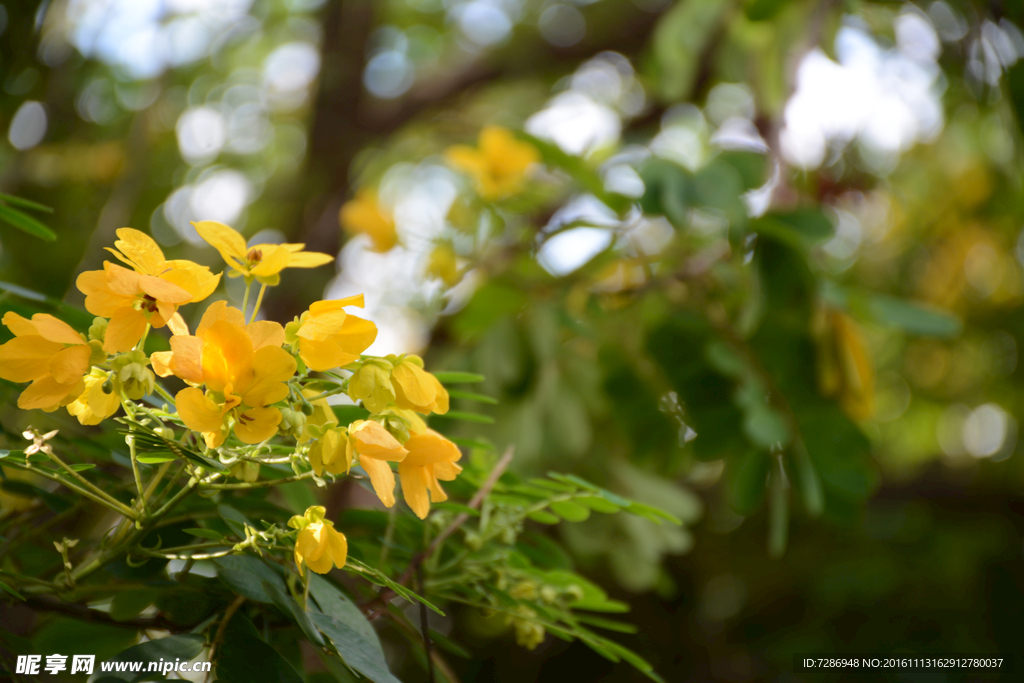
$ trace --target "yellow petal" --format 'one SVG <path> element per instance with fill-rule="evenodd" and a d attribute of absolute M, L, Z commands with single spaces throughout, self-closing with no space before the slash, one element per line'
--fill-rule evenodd
<path fill-rule="evenodd" d="M 203 337 L 205 330 L 218 321 L 223 320 L 239 327 L 246 327 L 244 315 L 239 309 L 229 306 L 226 301 L 220 300 L 212 303 L 208 306 L 196 330 L 196 336 Z"/>
<path fill-rule="evenodd" d="M 250 339 L 243 328 L 222 320 L 216 322 L 204 331 L 204 343 L 201 360 L 204 381 L 210 389 L 220 392 L 229 384 L 236 384 L 240 379 L 244 381 L 248 379 L 252 370 L 253 353 Z"/>
<path fill-rule="evenodd" d="M 461 457 L 461 453 L 455 444 L 436 432 L 428 429 L 425 433 L 419 434 L 413 433 L 405 444 L 405 448 L 410 452 L 404 461 L 412 466 L 420 466 L 447 461 L 452 462 L 458 461 Z"/>
<path fill-rule="evenodd" d="M 85 304 L 86 309 L 95 316 L 110 318 L 116 310 L 130 303 L 134 295 L 134 291 L 128 295 L 117 293 L 111 290 L 107 281 L 106 271 L 102 270 L 87 271 L 80 274 L 76 281 L 76 287 L 86 295 Z"/>
<path fill-rule="evenodd" d="M 395 502 L 394 492 L 395 482 L 394 474 L 391 468 L 386 462 L 369 457 L 364 457 L 360 462 L 370 479 L 375 492 L 386 507 L 392 507 Z"/>
<path fill-rule="evenodd" d="M 163 272 L 159 274 L 161 278 L 175 284 L 191 294 L 190 302 L 198 302 L 206 299 L 215 291 L 220 281 L 221 274 L 213 274 L 209 268 L 187 260 L 173 260 L 166 262 Z"/>
<path fill-rule="evenodd" d="M 35 381 L 19 396 L 18 407 L 25 410 L 36 409 L 41 409 L 45 411 L 53 411 L 61 405 L 73 401 L 84 389 L 84 381 L 80 378 L 75 382 L 68 384 L 59 383 L 52 376 L 48 375 Z"/>
<path fill-rule="evenodd" d="M 67 347 L 55 354 L 49 361 L 49 370 L 57 382 L 63 384 L 71 384 L 83 376 L 87 371 L 90 365 L 91 348 L 85 345 Z"/>
<path fill-rule="evenodd" d="M 175 312 L 167 321 L 167 325 L 173 335 L 181 336 L 185 336 L 189 335 L 189 330 L 187 325 L 182 317 L 179 313 Z"/>
<path fill-rule="evenodd" d="M 16 336 L 35 335 L 39 334 L 32 322 L 16 313 L 12 311 L 8 311 L 3 315 L 2 322 Z"/>
<path fill-rule="evenodd" d="M 158 277 L 144 275 L 140 275 L 138 281 L 141 291 L 153 298 L 158 302 L 164 302 L 178 305 L 192 301 L 192 295 L 187 291 L 171 281 Z"/>
<path fill-rule="evenodd" d="M 251 339 L 254 350 L 258 350 L 265 346 L 272 346 L 281 347 L 285 341 L 285 334 L 284 329 L 279 323 L 271 321 L 258 321 L 248 324 L 245 328 Z"/>
<path fill-rule="evenodd" d="M 247 406 L 264 406 L 284 399 L 289 393 L 288 387 L 284 383 L 294 375 L 297 365 L 293 356 L 279 347 L 265 346 L 254 354 L 252 365 L 254 372 L 251 383 L 239 382 L 235 387 Z"/>
<path fill-rule="evenodd" d="M 431 502 L 435 503 L 447 501 L 447 496 L 434 474 L 434 466 L 428 466 L 425 469 L 427 483 L 431 498 Z"/>
<path fill-rule="evenodd" d="M 453 462 L 438 462 L 432 465 L 433 474 L 437 479 L 449 481 L 456 479 L 457 475 L 462 472 L 462 468 Z"/>
<path fill-rule="evenodd" d="M 365 234 L 370 237 L 374 250 L 380 252 L 388 251 L 396 245 L 398 240 L 393 217 L 381 208 L 374 193 L 362 188 L 357 193 L 354 199 L 344 204 L 339 213 L 339 220 L 344 230 L 350 234 Z"/>
<path fill-rule="evenodd" d="M 235 434 L 244 444 L 259 444 L 275 435 L 281 420 L 281 413 L 277 408 L 269 407 L 259 407 L 250 409 L 240 414 L 234 429 Z"/>
<path fill-rule="evenodd" d="M 348 357 L 338 345 L 331 341 L 313 341 L 300 338 L 298 347 L 300 356 L 308 368 L 320 372 L 341 366 L 342 362 Z"/>
<path fill-rule="evenodd" d="M 115 248 L 123 254 L 123 259 L 118 253 L 108 249 L 116 256 L 133 267 L 139 272 L 150 275 L 159 275 L 165 262 L 164 253 L 153 239 L 140 231 L 130 228 L 123 228 L 116 231 L 118 239 L 114 244 Z"/>
<path fill-rule="evenodd" d="M 332 339 L 350 359 L 343 360 L 340 364 L 345 365 L 354 361 L 375 341 L 378 331 L 376 325 L 372 322 L 350 314 L 346 319 L 341 329 Z"/>
<path fill-rule="evenodd" d="M 350 429 L 350 437 L 355 440 L 356 450 L 360 455 L 389 461 L 401 462 L 407 456 L 408 450 L 378 422 L 373 420 L 367 420 Z"/>
<path fill-rule="evenodd" d="M 171 372 L 183 380 L 192 384 L 199 384 L 203 383 L 202 354 L 204 343 L 199 337 L 188 336 L 175 336 L 170 339 L 172 355 L 169 365 Z M 154 369 L 156 366 L 156 352 L 153 356 Z"/>
<path fill-rule="evenodd" d="M 310 305 L 309 310 L 311 315 L 318 315 L 327 311 L 335 310 L 350 306 L 355 306 L 361 308 L 365 307 L 365 298 L 363 294 L 355 295 L 338 299 L 317 301 Z"/>
<path fill-rule="evenodd" d="M 140 280 L 143 278 L 151 277 L 139 274 L 133 270 L 127 269 L 109 262 L 104 262 L 104 268 L 103 272 L 105 280 L 106 286 L 114 294 L 129 298 L 134 298 L 141 290 Z"/>
<path fill-rule="evenodd" d="M 29 335 L 16 337 L 0 346 L 0 377 L 13 382 L 27 382 L 50 376 L 49 363 L 50 359 L 65 347 L 57 343 L 48 341 L 37 335 Z"/>
<path fill-rule="evenodd" d="M 318 313 L 310 313 L 299 328 L 297 334 L 300 338 L 315 341 L 326 341 L 341 330 L 348 315 L 338 307 L 338 309 L 325 311 Z"/>
<path fill-rule="evenodd" d="M 32 322 L 39 335 L 50 341 L 70 345 L 81 345 L 85 344 L 83 337 L 69 325 L 51 315 L 43 313 L 37 313 L 32 317 Z"/>
<path fill-rule="evenodd" d="M 411 466 L 406 463 L 400 463 L 398 467 L 403 496 L 407 504 L 420 519 L 425 519 L 430 509 L 430 502 L 427 489 L 426 471 L 424 467 L 416 466 Z"/>
<path fill-rule="evenodd" d="M 78 398 L 67 406 L 68 413 L 75 416 L 82 425 L 96 425 L 116 413 L 120 406 L 120 402 L 116 392 L 104 393 L 102 387 L 106 380 L 105 375 L 96 376 L 90 375 L 84 378 L 85 390 Z"/>
<path fill-rule="evenodd" d="M 245 239 L 239 233 L 223 223 L 212 221 L 200 221 L 192 223 L 201 238 L 216 249 L 227 263 L 231 264 L 232 260 L 243 261 L 247 252 Z"/>
<path fill-rule="evenodd" d="M 297 557 L 301 557 L 303 562 L 313 571 L 321 574 L 328 572 L 333 564 L 329 556 L 324 558 L 328 545 L 327 535 L 323 532 L 323 523 L 311 524 L 297 533 L 295 551 Z"/>
<path fill-rule="evenodd" d="M 193 387 L 189 387 L 177 393 L 175 401 L 178 415 L 189 429 L 200 432 L 209 433 L 219 432 L 223 424 L 223 414 L 220 406 L 203 394 L 202 390 Z"/>
<path fill-rule="evenodd" d="M 415 409 L 428 407 L 433 403 L 436 397 L 436 387 L 427 372 L 410 362 L 403 361 L 394 368 L 392 375 L 398 405 L 403 408 Z"/>
<path fill-rule="evenodd" d="M 317 267 L 332 262 L 334 257 L 324 253 L 298 251 L 300 252 L 292 252 L 288 263 L 288 267 L 307 268 Z M 293 245 L 281 245 L 288 247 Z"/>
<path fill-rule="evenodd" d="M 287 268 L 292 257 L 291 251 L 280 245 L 258 245 L 253 248 L 262 251 L 262 257 L 259 263 L 251 269 L 252 275 L 264 278 L 275 275 Z"/>
<path fill-rule="evenodd" d="M 159 377 L 167 377 L 174 374 L 171 365 L 174 355 L 173 351 L 165 351 L 163 352 L 156 352 L 152 353 L 150 359 L 153 370 Z"/>
<path fill-rule="evenodd" d="M 145 314 L 128 306 L 125 306 L 116 310 L 111 317 L 105 334 L 103 349 L 108 353 L 117 353 L 130 351 L 141 338 L 146 328 L 147 322 Z"/>
<path fill-rule="evenodd" d="M 345 566 L 347 558 L 347 539 L 344 534 L 335 530 L 332 525 L 325 524 L 325 529 L 328 541 L 328 548 L 326 553 L 330 558 L 334 565 L 340 569 Z"/>
<path fill-rule="evenodd" d="M 432 412 L 442 415 L 448 412 L 449 408 L 449 396 L 448 392 L 441 383 L 434 375 L 427 373 L 432 382 L 435 386 L 435 398 L 433 403 L 429 406 Z"/>

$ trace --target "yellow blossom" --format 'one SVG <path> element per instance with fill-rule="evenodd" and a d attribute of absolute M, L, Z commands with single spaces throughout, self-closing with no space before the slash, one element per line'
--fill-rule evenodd
<path fill-rule="evenodd" d="M 209 448 L 220 446 L 228 434 L 224 418 L 235 417 L 234 433 L 245 443 L 259 443 L 275 435 L 282 414 L 272 404 L 287 397 L 290 391 L 285 383 L 296 371 L 296 363 L 293 357 L 281 348 L 284 341 L 284 330 L 278 323 L 267 321 L 245 324 L 242 312 L 221 302 L 216 302 L 208 307 L 194 336 L 176 335 L 171 338 L 171 351 L 152 354 L 153 369 L 161 376 L 175 375 L 192 385 L 178 393 L 176 402 L 179 415 L 187 427 L 202 433 Z M 206 385 L 206 395 L 198 385 Z"/>
<path fill-rule="evenodd" d="M 133 348 L 145 332 L 147 324 L 159 329 L 170 322 L 172 330 L 184 328 L 184 323 L 176 313 L 178 306 L 194 301 L 193 294 L 164 276 L 154 276 L 127 269 L 106 261 L 103 270 L 83 272 L 77 279 L 77 287 L 86 295 L 85 306 L 91 314 L 111 319 L 105 332 L 103 349 L 109 353 L 127 352 Z"/>
<path fill-rule="evenodd" d="M 377 421 L 355 421 L 349 428 L 349 435 L 360 457 L 360 464 L 369 476 L 375 492 L 387 508 L 395 504 L 394 491 L 395 483 L 394 474 L 388 462 L 403 462 L 409 451 Z"/>
<path fill-rule="evenodd" d="M 392 215 L 380 206 L 376 194 L 364 188 L 357 191 L 355 198 L 345 203 L 340 210 L 339 217 L 340 222 L 345 231 L 352 235 L 365 234 L 370 238 L 374 251 L 385 252 L 393 248 L 398 242 L 394 221 Z"/>
<path fill-rule="evenodd" d="M 530 166 L 540 161 L 540 156 L 536 148 L 528 143 L 517 140 L 510 130 L 497 126 L 487 126 L 480 131 L 478 147 L 474 148 L 466 145 L 457 145 L 448 148 L 445 155 L 449 163 L 472 176 L 478 195 L 487 200 L 497 200 L 516 193 L 521 190 Z"/>
<path fill-rule="evenodd" d="M 335 566 L 342 569 L 345 565 L 347 556 L 347 540 L 344 534 L 335 530 L 333 522 L 325 518 L 326 509 L 322 506 L 311 506 L 302 516 L 296 515 L 289 520 L 288 525 L 298 531 L 295 544 L 295 560 L 298 570 L 302 575 L 304 563 L 314 572 L 320 574 L 326 574 Z"/>
<path fill-rule="evenodd" d="M 50 412 L 75 400 L 85 389 L 83 378 L 91 365 L 91 349 L 82 336 L 67 324 L 49 314 L 37 313 L 29 320 L 9 310 L 1 320 L 16 337 L 0 346 L 0 377 L 13 382 L 33 382 L 19 397 L 18 406 L 23 409 L 40 409 Z"/>
<path fill-rule="evenodd" d="M 447 391 L 436 377 L 424 370 L 422 358 L 414 355 L 408 355 L 396 361 L 392 373 L 392 382 L 396 398 L 395 402 L 398 407 L 424 413 L 446 414 L 449 408 L 449 396 Z"/>
<path fill-rule="evenodd" d="M 404 499 L 417 516 L 424 520 L 429 512 L 431 502 L 441 502 L 448 499 L 438 480 L 452 481 L 462 469 L 456 463 L 461 457 L 461 453 L 456 445 L 433 430 L 428 429 L 423 433 L 414 433 L 404 445 L 409 453 L 398 466 Z"/>
<path fill-rule="evenodd" d="M 312 414 L 307 417 L 305 428 L 300 438 L 298 439 L 299 443 L 304 443 L 315 437 L 313 432 L 319 428 L 337 425 L 337 418 L 330 405 L 325 398 L 312 401 L 313 410 Z M 307 388 L 302 390 L 303 395 L 308 399 L 313 398 L 322 392 Z"/>
<path fill-rule="evenodd" d="M 75 416 L 82 425 L 96 425 L 116 413 L 120 405 L 120 398 L 112 386 L 110 391 L 106 392 L 102 389 L 108 380 L 108 373 L 95 367 L 91 373 L 84 378 L 85 388 L 82 394 L 74 401 L 67 406 L 68 413 Z"/>
<path fill-rule="evenodd" d="M 115 242 L 115 249 L 107 248 L 115 257 L 141 274 L 159 277 L 175 284 L 192 294 L 192 303 L 204 300 L 214 292 L 220 280 L 221 275 L 211 273 L 209 268 L 187 260 L 166 260 L 162 251 L 155 241 L 145 233 L 129 228 L 123 228 L 115 231 L 119 239 Z"/>
<path fill-rule="evenodd" d="M 227 225 L 214 221 L 200 221 L 192 223 L 201 237 L 218 251 L 231 270 L 229 277 L 243 276 L 249 280 L 254 279 L 263 284 L 274 285 L 279 284 L 280 272 L 286 268 L 311 268 L 326 264 L 333 260 L 332 256 L 320 253 L 303 251 L 305 244 L 258 244 L 248 248 L 243 236 Z"/>
<path fill-rule="evenodd" d="M 347 306 L 364 307 L 363 294 L 342 299 L 314 302 L 302 317 L 295 333 L 299 355 L 308 368 L 319 372 L 346 365 L 358 359 L 360 354 L 376 340 L 377 328 L 373 323 L 345 312 L 343 308 Z"/>
<path fill-rule="evenodd" d="M 458 282 L 459 278 L 458 266 L 456 253 L 453 247 L 449 244 L 438 244 L 432 251 L 429 257 L 427 268 L 427 275 L 439 279 L 447 285 L 452 286 Z"/>

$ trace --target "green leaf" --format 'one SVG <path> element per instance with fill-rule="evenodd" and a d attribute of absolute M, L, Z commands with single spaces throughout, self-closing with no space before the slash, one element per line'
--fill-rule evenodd
<path fill-rule="evenodd" d="M 493 424 L 495 421 L 493 417 L 479 414 L 459 411 L 451 411 L 436 417 L 485 424 Z"/>
<path fill-rule="evenodd" d="M 231 620 L 225 632 L 224 644 L 218 652 L 215 667 L 218 681 L 229 683 L 252 683 L 257 682 L 278 683 L 305 683 L 290 663 L 281 656 L 274 648 L 263 641 L 254 627 L 244 616 L 237 614 Z"/>
<path fill-rule="evenodd" d="M 834 226 L 827 216 L 815 209 L 800 209 L 789 212 L 783 213 L 770 213 L 756 220 L 753 227 L 758 232 L 768 234 L 784 241 L 794 246 L 803 247 L 820 243 L 832 237 L 834 233 Z"/>
<path fill-rule="evenodd" d="M 264 587 L 264 583 L 269 583 L 275 586 L 280 592 L 286 592 L 286 588 L 282 577 L 263 561 L 257 558 L 245 555 L 229 555 L 215 560 L 218 567 L 218 576 L 224 584 L 236 593 L 256 602 L 267 603 L 274 603 L 273 596 L 268 593 Z"/>
<path fill-rule="evenodd" d="M 532 513 L 527 517 L 530 519 L 543 524 L 558 524 L 561 520 L 558 516 L 549 512 L 541 510 Z"/>
<path fill-rule="evenodd" d="M 203 636 L 191 634 L 179 634 L 153 640 L 138 644 L 128 648 L 109 661 L 116 662 L 144 662 L 143 670 L 147 670 L 149 662 L 169 661 L 173 662 L 177 659 L 188 661 L 194 658 L 202 651 L 205 641 Z M 132 681 L 144 676 L 134 672 L 108 672 L 108 676 L 128 681 Z"/>
<path fill-rule="evenodd" d="M 332 410 L 337 418 L 340 425 L 347 425 L 357 420 L 366 420 L 369 416 L 369 411 L 361 406 L 349 405 L 333 405 Z"/>
<path fill-rule="evenodd" d="M 895 327 L 911 334 L 944 338 L 955 338 L 961 333 L 962 323 L 957 317 L 949 313 L 903 300 L 881 295 L 872 295 L 868 302 L 868 310 L 879 323 Z"/>
<path fill-rule="evenodd" d="M 346 562 L 345 569 L 363 574 L 373 583 L 390 588 L 402 597 L 412 602 L 419 602 L 444 617 L 445 613 L 425 598 L 398 583 L 378 570 L 356 560 L 350 556 Z"/>
<path fill-rule="evenodd" d="M 639 629 L 633 624 L 620 622 L 584 614 L 574 614 L 574 618 L 579 622 L 593 626 L 622 633 L 636 633 Z"/>
<path fill-rule="evenodd" d="M 270 596 L 274 604 L 283 612 L 291 617 L 310 641 L 316 645 L 324 645 L 324 642 L 318 631 L 314 627 L 307 614 L 292 597 L 284 592 L 273 582 L 264 580 L 260 583 L 266 594 Z"/>
<path fill-rule="evenodd" d="M 550 504 L 551 510 L 567 521 L 572 522 L 581 522 L 586 520 L 590 515 L 590 509 L 583 505 L 568 501 L 557 501 Z"/>
<path fill-rule="evenodd" d="M 228 526 L 238 537 L 243 539 L 246 537 L 245 530 L 245 526 L 255 527 L 241 512 L 228 505 L 222 504 L 217 506 L 217 510 L 218 514 Z"/>
<path fill-rule="evenodd" d="M 636 502 L 632 502 L 625 510 L 631 513 L 650 520 L 660 524 L 667 522 L 677 525 L 682 525 L 682 520 L 676 516 L 654 507 Z"/>
<path fill-rule="evenodd" d="M 375 630 L 359 608 L 337 587 L 328 579 L 314 573 L 310 575 L 309 589 L 310 593 L 323 614 L 327 614 L 344 623 L 362 637 L 371 651 L 383 662 L 384 654 L 378 635 Z"/>
<path fill-rule="evenodd" d="M 159 464 L 176 460 L 175 456 L 171 454 L 163 455 L 154 455 L 150 454 L 148 455 L 141 455 L 137 456 L 138 462 L 145 464 Z"/>
<path fill-rule="evenodd" d="M 658 24 L 653 41 L 653 49 L 658 75 L 658 85 L 662 101 L 671 102 L 686 101 L 690 98 L 706 48 L 718 33 L 717 29 L 727 11 L 731 9 L 733 3 L 724 3 L 717 0 L 689 0 L 677 4 L 668 11 Z"/>
<path fill-rule="evenodd" d="M 484 375 L 474 373 L 453 371 L 444 371 L 431 373 L 443 384 L 476 383 L 482 382 L 486 379 Z"/>
<path fill-rule="evenodd" d="M 110 617 L 116 621 L 124 621 L 134 618 L 153 603 L 156 591 L 148 590 L 123 590 L 114 594 L 109 611 Z"/>
<path fill-rule="evenodd" d="M 38 238 L 51 242 L 56 241 L 57 235 L 49 228 L 34 218 L 16 209 L 0 203 L 0 219 L 10 225 Z"/>
<path fill-rule="evenodd" d="M 620 511 L 622 506 L 616 504 L 602 497 L 593 497 L 576 498 L 573 502 L 587 507 L 594 511 L 606 514 L 610 514 Z"/>
<path fill-rule="evenodd" d="M 791 439 L 791 433 L 782 415 L 776 410 L 762 402 L 748 407 L 743 424 L 744 432 L 754 445 L 766 449 L 777 447 L 785 447 Z"/>
<path fill-rule="evenodd" d="M 350 667 L 375 683 L 402 683 L 389 672 L 381 652 L 377 652 L 364 636 L 339 619 L 323 613 L 313 613 L 309 616 L 313 622 L 332 642 L 343 660 Z"/>
<path fill-rule="evenodd" d="M 68 617 L 55 616 L 40 627 L 31 638 L 33 649 L 28 652 L 43 653 L 68 653 L 68 645 L 73 644 L 74 648 L 73 652 L 95 654 L 98 661 L 105 661 L 117 655 L 137 641 L 138 633 L 137 628 L 85 621 Z"/>
<path fill-rule="evenodd" d="M 19 197 L 4 193 L 0 193 L 0 199 L 5 203 L 18 207 L 48 213 L 53 213 L 53 208 Z"/>
<path fill-rule="evenodd" d="M 481 394 L 452 389 L 448 389 L 449 397 L 458 398 L 468 400 L 494 405 L 498 404 L 498 400 L 492 397 Z"/>
<path fill-rule="evenodd" d="M 25 598 L 15 589 L 2 581 L 0 581 L 0 589 L 12 595 L 20 600 L 25 601 Z"/>

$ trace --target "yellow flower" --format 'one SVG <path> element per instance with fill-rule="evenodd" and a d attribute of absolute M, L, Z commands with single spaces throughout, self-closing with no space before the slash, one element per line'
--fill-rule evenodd
<path fill-rule="evenodd" d="M 373 250 L 382 253 L 390 250 L 397 244 L 398 240 L 393 217 L 380 206 L 376 194 L 364 188 L 357 191 L 355 198 L 345 203 L 340 210 L 339 217 L 340 222 L 345 231 L 352 235 L 365 234 L 369 236 L 373 246 Z"/>
<path fill-rule="evenodd" d="M 243 276 L 248 279 L 254 279 L 263 284 L 272 285 L 279 284 L 280 272 L 286 268 L 311 268 L 326 264 L 333 260 L 332 256 L 320 253 L 303 251 L 305 244 L 259 244 L 248 248 L 243 236 L 232 228 L 216 221 L 201 221 L 192 223 L 201 237 L 218 251 L 231 270 L 229 277 Z"/>
<path fill-rule="evenodd" d="M 115 257 L 141 274 L 159 277 L 175 284 L 192 294 L 192 303 L 204 300 L 214 292 L 220 280 L 221 275 L 211 273 L 209 268 L 187 260 L 166 260 L 162 251 L 155 241 L 145 233 L 129 228 L 123 228 L 115 231 L 119 239 L 115 242 L 115 249 L 107 248 Z"/>
<path fill-rule="evenodd" d="M 377 329 L 374 323 L 346 313 L 343 308 L 347 306 L 364 307 L 363 294 L 342 299 L 315 302 L 301 318 L 296 334 L 299 355 L 308 368 L 318 372 L 346 365 L 358 359 L 360 354 L 376 339 Z"/>
<path fill-rule="evenodd" d="M 303 574 L 303 563 L 316 573 L 327 574 L 334 565 L 341 569 L 345 566 L 347 555 L 347 540 L 344 534 L 335 530 L 333 522 L 325 519 L 326 509 L 322 506 L 311 506 L 302 516 L 296 515 L 288 521 L 289 526 L 299 530 L 295 541 L 295 560 L 299 573 Z"/>
<path fill-rule="evenodd" d="M 424 520 L 429 512 L 431 502 L 441 502 L 448 499 L 438 480 L 452 481 L 462 470 L 456 463 L 461 457 L 461 453 L 456 445 L 433 430 L 428 429 L 423 433 L 414 433 L 405 444 L 408 454 L 398 467 L 404 499 L 418 517 Z"/>
<path fill-rule="evenodd" d="M 176 313 L 178 306 L 193 301 L 193 294 L 167 278 L 140 273 L 105 261 L 103 270 L 83 272 L 77 279 L 77 287 L 86 295 L 85 307 L 93 315 L 110 318 L 105 334 L 103 349 L 109 353 L 125 352 L 131 350 L 141 338 L 148 324 L 159 329 L 170 322 L 172 330 L 184 328 L 184 323 Z"/>
<path fill-rule="evenodd" d="M 68 412 L 76 417 L 82 425 L 96 425 L 116 413 L 120 405 L 119 397 L 116 391 L 104 392 L 103 387 L 108 380 L 108 373 L 95 367 L 91 373 L 84 378 L 84 391 L 78 398 L 67 406 Z"/>
<path fill-rule="evenodd" d="M 312 414 L 307 417 L 306 423 L 302 436 L 298 439 L 299 443 L 304 443 L 315 437 L 315 432 L 318 432 L 317 428 L 326 428 L 329 426 L 337 425 L 337 418 L 330 405 L 325 398 L 321 398 L 312 402 L 313 410 Z M 308 388 L 302 390 L 303 395 L 308 399 L 320 394 L 321 392 Z"/>
<path fill-rule="evenodd" d="M 40 409 L 50 412 L 75 400 L 85 389 L 83 378 L 91 365 L 91 348 L 79 333 L 62 321 L 48 314 L 38 313 L 29 320 L 9 310 L 1 320 L 16 337 L 0 346 L 0 377 L 13 382 L 33 382 L 19 397 L 18 406 L 23 409 Z"/>
<path fill-rule="evenodd" d="M 369 476 L 375 492 L 387 508 L 395 504 L 394 492 L 395 482 L 394 474 L 388 462 L 403 462 L 409 451 L 377 421 L 368 421 L 355 421 L 349 428 L 349 435 L 360 457 L 359 463 Z"/>
<path fill-rule="evenodd" d="M 445 154 L 449 162 L 457 168 L 466 172 L 473 178 L 478 195 L 487 200 L 500 199 L 516 193 L 522 188 L 529 167 L 541 160 L 537 149 L 528 143 L 517 140 L 509 130 L 498 126 L 487 126 L 481 130 L 477 149 L 463 144 L 449 147 Z"/>
<path fill-rule="evenodd" d="M 395 402 L 398 407 L 424 413 L 446 414 L 449 408 L 449 394 L 437 378 L 423 370 L 423 361 L 419 356 L 408 355 L 396 362 L 392 374 L 392 383 L 396 398 Z"/>
<path fill-rule="evenodd" d="M 209 306 L 194 336 L 176 335 L 171 338 L 171 351 L 152 354 L 153 369 L 161 376 L 175 375 L 193 386 L 180 391 L 176 398 L 178 414 L 187 427 L 203 434 L 208 446 L 213 448 L 222 444 L 227 435 L 225 418 L 231 415 L 235 418 L 234 433 L 246 444 L 260 443 L 274 435 L 281 420 L 281 411 L 269 405 L 288 397 L 289 389 L 285 383 L 296 371 L 296 363 L 293 357 L 281 348 L 284 341 L 284 330 L 277 322 L 259 321 L 245 325 L 242 312 L 220 301 Z M 197 386 L 204 384 L 208 390 L 205 395 Z"/>

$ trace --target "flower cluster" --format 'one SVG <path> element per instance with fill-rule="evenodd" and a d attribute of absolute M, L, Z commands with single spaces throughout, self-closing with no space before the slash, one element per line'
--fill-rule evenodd
<path fill-rule="evenodd" d="M 244 483 L 259 477 L 261 445 L 276 437 L 294 444 L 293 465 L 317 477 L 346 474 L 358 464 L 385 506 L 395 505 L 395 462 L 404 499 L 419 518 L 425 518 L 432 503 L 447 499 L 439 481 L 455 479 L 461 454 L 455 444 L 428 427 L 424 416 L 448 412 L 448 392 L 415 355 L 375 357 L 363 354 L 376 338 L 377 326 L 347 310 L 363 307 L 363 296 L 316 302 L 287 325 L 257 318 L 266 287 L 278 285 L 283 269 L 316 267 L 333 261 L 330 255 L 304 251 L 303 244 L 261 244 L 249 247 L 242 235 L 224 224 L 205 220 L 194 224 L 200 236 L 218 251 L 226 263 L 228 277 L 244 278 L 247 293 L 240 309 L 220 299 L 208 304 L 193 332 L 178 309 L 211 298 L 222 276 L 188 260 L 167 260 L 156 242 L 140 231 L 122 228 L 111 252 L 122 265 L 106 261 L 101 270 L 82 272 L 77 281 L 88 311 L 97 317 L 85 335 L 50 314 L 38 313 L 28 319 L 10 311 L 1 320 L 15 337 L 0 347 L 0 378 L 30 384 L 17 399 L 20 408 L 53 411 L 63 406 L 84 425 L 97 425 L 123 409 L 131 416 L 142 410 L 164 422 L 162 434 L 175 438 L 174 427 L 185 428 L 184 444 L 192 433 L 207 457 L 218 458 Z M 318 506 L 288 522 L 297 531 L 294 560 L 320 574 L 345 564 L 347 543 Z M 367 418 L 341 425 L 326 397 L 344 394 L 367 409 Z M 169 329 L 169 350 L 147 352 L 146 345 L 151 329 Z M 156 413 L 135 402 L 158 394 L 168 405 Z M 156 377 L 181 383 L 173 397 Z M 261 288 L 250 312 L 249 289 L 256 282 Z"/>

